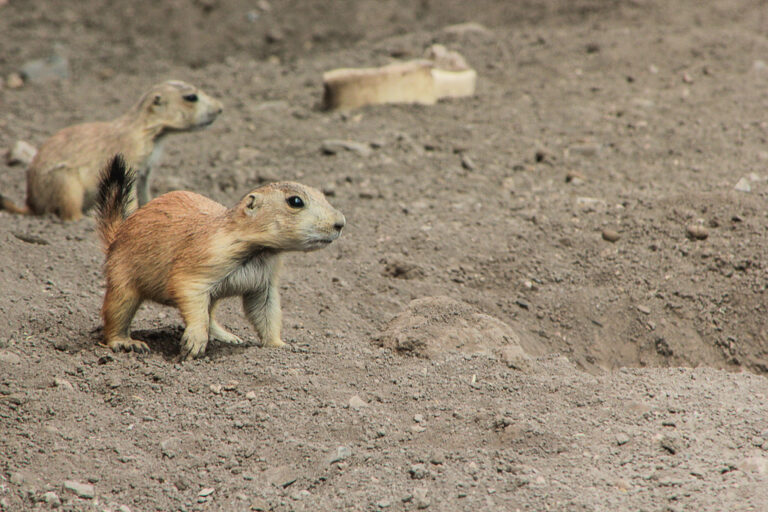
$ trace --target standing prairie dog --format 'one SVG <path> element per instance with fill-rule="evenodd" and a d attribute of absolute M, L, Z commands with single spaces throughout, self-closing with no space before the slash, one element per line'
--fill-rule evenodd
<path fill-rule="evenodd" d="M 167 134 L 202 129 L 211 124 L 222 111 L 222 103 L 189 84 L 179 81 L 167 81 L 154 86 L 126 113 L 113 121 L 88 123 L 70 126 L 58 132 L 43 143 L 27 170 L 27 197 L 25 206 L 18 206 L 0 195 L 0 209 L 22 214 L 40 214 L 53 213 L 65 220 L 77 220 L 96 203 L 101 169 L 116 154 L 122 154 L 130 168 L 135 169 L 139 195 L 131 199 L 141 205 L 149 201 L 149 174 L 160 158 L 164 139 Z"/>
<path fill-rule="evenodd" d="M 102 311 L 106 345 L 115 350 L 148 352 L 150 348 L 143 342 L 129 338 L 130 323 L 141 303 L 147 300 L 178 307 L 186 326 L 181 342 L 181 359 L 191 359 L 204 354 L 209 338 L 240 345 L 242 340 L 219 325 L 214 318 L 217 305 L 222 298 L 241 295 L 245 315 L 258 332 L 264 346 L 277 347 L 285 345 L 281 338 L 281 313 L 278 283 L 282 253 L 286 251 L 311 251 L 325 247 L 340 236 L 345 220 L 343 214 L 331 206 L 320 191 L 297 183 L 289 182 L 274 183 L 252 190 L 231 209 L 200 195 L 186 191 L 171 192 L 158 197 L 131 214 L 132 176 L 121 157 L 117 155 L 104 171 L 99 188 L 97 222 L 106 254 L 106 291 Z"/>

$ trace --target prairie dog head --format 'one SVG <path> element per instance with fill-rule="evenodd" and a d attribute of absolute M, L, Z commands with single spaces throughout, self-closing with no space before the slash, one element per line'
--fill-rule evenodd
<path fill-rule="evenodd" d="M 346 222 L 344 215 L 328 203 L 323 193 L 311 187 L 293 182 L 278 182 L 254 189 L 243 198 L 234 209 L 244 230 L 259 234 L 259 238 L 265 246 L 280 250 L 297 251 L 311 251 L 323 248 L 339 237 Z"/>
<path fill-rule="evenodd" d="M 160 129 L 165 132 L 176 131 L 187 131 L 205 128 L 213 122 L 223 110 L 221 102 L 186 82 L 171 80 L 153 86 L 143 97 L 140 101 L 139 106 L 149 125 Z"/>

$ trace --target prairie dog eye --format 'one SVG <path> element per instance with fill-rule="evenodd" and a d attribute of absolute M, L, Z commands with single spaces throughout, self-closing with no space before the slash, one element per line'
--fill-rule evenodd
<path fill-rule="evenodd" d="M 304 207 L 304 201 L 298 196 L 291 196 L 286 199 L 286 201 L 290 207 L 298 209 Z"/>
<path fill-rule="evenodd" d="M 188 94 L 183 96 L 183 98 L 185 101 L 192 102 L 196 102 L 198 101 L 198 97 L 197 94 L 191 93 L 193 94 Z"/>

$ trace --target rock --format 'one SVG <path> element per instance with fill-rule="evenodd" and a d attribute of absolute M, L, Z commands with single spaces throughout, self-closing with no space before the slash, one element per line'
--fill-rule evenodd
<path fill-rule="evenodd" d="M 24 85 L 24 81 L 20 74 L 16 73 L 12 73 L 7 76 L 6 82 L 6 86 L 10 89 L 18 89 Z"/>
<path fill-rule="evenodd" d="M 471 34 L 476 34 L 486 36 L 491 36 L 492 32 L 487 28 L 481 24 L 476 22 L 466 22 L 464 23 L 450 25 L 443 28 L 443 32 L 449 35 L 460 37 L 464 37 Z"/>
<path fill-rule="evenodd" d="M 350 398 L 348 403 L 350 408 L 357 410 L 368 406 L 367 402 L 357 395 L 355 395 Z"/>
<path fill-rule="evenodd" d="M 245 398 L 249 400 L 253 400 L 257 399 L 258 396 L 256 392 L 252 390 L 250 391 L 249 391 L 245 394 Z"/>
<path fill-rule="evenodd" d="M 602 236 L 603 240 L 605 240 L 609 242 L 614 243 L 620 239 L 620 234 L 616 231 L 612 229 L 607 229 L 607 228 L 602 231 Z"/>
<path fill-rule="evenodd" d="M 222 394 L 223 388 L 224 387 L 220 384 L 210 384 L 209 388 L 211 392 L 218 395 Z"/>
<path fill-rule="evenodd" d="M 54 387 L 57 387 L 67 391 L 71 391 L 74 390 L 74 386 L 68 380 L 61 378 L 54 378 L 53 385 L 54 383 Z"/>
<path fill-rule="evenodd" d="M 620 433 L 616 435 L 616 441 L 617 445 L 621 446 L 627 444 L 630 440 L 629 436 L 624 433 Z"/>
<path fill-rule="evenodd" d="M 93 485 L 70 480 L 65 481 L 63 486 L 65 490 L 69 490 L 79 497 L 87 499 L 92 499 L 95 495 L 95 489 Z"/>
<path fill-rule="evenodd" d="M 23 140 L 18 140 L 8 152 L 7 157 L 7 161 L 8 165 L 19 165 L 28 166 L 34 158 L 37 151 L 35 147 Z"/>
<path fill-rule="evenodd" d="M 751 185 L 750 181 L 747 177 L 743 177 L 738 180 L 734 187 L 734 190 L 747 193 L 751 191 Z"/>
<path fill-rule="evenodd" d="M 4 350 L 0 350 L 0 364 L 17 364 L 21 362 L 21 358 L 17 354 Z"/>
<path fill-rule="evenodd" d="M 201 497 L 207 497 L 211 495 L 215 490 L 214 488 L 208 487 L 209 488 L 204 488 L 199 491 L 198 496 Z"/>
<path fill-rule="evenodd" d="M 662 436 L 659 442 L 661 447 L 668 452 L 673 455 L 679 453 L 682 447 L 679 439 L 670 435 L 666 435 Z"/>
<path fill-rule="evenodd" d="M 446 352 L 482 353 L 491 354 L 506 347 L 520 346 L 520 335 L 509 325 L 491 316 L 478 312 L 471 305 L 446 297 L 427 297 L 412 301 L 407 308 L 392 320 L 378 339 L 380 345 L 401 353 L 407 353 L 427 358 Z"/>
<path fill-rule="evenodd" d="M 185 477 L 181 476 L 174 481 L 173 485 L 180 491 L 185 491 L 190 488 L 190 484 Z"/>
<path fill-rule="evenodd" d="M 699 224 L 691 224 L 686 227 L 686 232 L 689 239 L 696 240 L 705 240 L 709 234 L 707 228 Z"/>
<path fill-rule="evenodd" d="M 232 391 L 236 389 L 239 384 L 239 381 L 235 380 L 231 380 L 229 381 L 223 385 L 223 390 L 228 391 Z"/>
<path fill-rule="evenodd" d="M 376 502 L 376 506 L 381 509 L 388 508 L 391 506 L 391 501 L 387 500 L 388 499 L 384 499 Z"/>
<path fill-rule="evenodd" d="M 161 451 L 162 456 L 166 458 L 171 459 L 175 458 L 177 454 L 181 451 L 181 440 L 174 438 L 170 438 L 162 441 L 159 444 Z"/>
<path fill-rule="evenodd" d="M 415 103 L 430 105 L 436 103 L 439 98 L 455 98 L 472 96 L 475 90 L 477 73 L 474 69 L 468 68 L 462 56 L 455 52 L 449 51 L 439 45 L 435 45 L 427 51 L 434 59 L 420 59 L 403 62 L 397 62 L 377 68 L 341 68 L 323 73 L 323 108 L 327 110 L 348 110 L 371 104 L 394 103 Z"/>
<path fill-rule="evenodd" d="M 349 151 L 363 157 L 367 157 L 371 155 L 372 151 L 369 145 L 353 141 L 345 140 L 333 140 L 329 139 L 322 142 L 321 147 L 323 154 L 334 155 L 343 151 Z"/>
<path fill-rule="evenodd" d="M 430 463 L 434 465 L 441 465 L 445 463 L 445 455 L 443 451 L 439 449 L 438 449 L 430 455 L 429 460 Z"/>
<path fill-rule="evenodd" d="M 502 362 L 509 368 L 525 372 L 531 369 L 531 363 L 530 356 L 528 356 L 520 345 L 516 345 L 512 344 L 501 347 L 499 351 L 499 355 Z"/>
<path fill-rule="evenodd" d="M 413 495 L 413 502 L 417 509 L 424 509 L 428 508 L 431 504 L 431 500 L 428 494 L 428 488 L 419 488 L 414 490 Z"/>
<path fill-rule="evenodd" d="M 270 468 L 264 471 L 263 476 L 266 481 L 280 488 L 286 488 L 295 482 L 298 477 L 295 471 L 289 466 L 284 465 L 281 466 Z"/>
<path fill-rule="evenodd" d="M 346 446 L 339 446 L 336 451 L 329 460 L 329 463 L 332 464 L 342 461 L 348 458 L 352 455 L 352 449 Z"/>
<path fill-rule="evenodd" d="M 272 44 L 278 43 L 283 41 L 285 36 L 283 32 L 280 28 L 275 26 L 268 30 L 265 35 L 265 39 L 267 43 Z"/>
<path fill-rule="evenodd" d="M 463 168 L 467 170 L 472 171 L 476 170 L 476 166 L 472 159 L 466 154 L 462 152 L 461 159 L 461 164 Z"/>
<path fill-rule="evenodd" d="M 581 172 L 571 170 L 567 172 L 565 179 L 566 183 L 570 183 L 573 185 L 580 185 L 586 182 L 586 178 Z"/>
<path fill-rule="evenodd" d="M 417 423 L 424 423 L 425 420 L 422 414 L 415 414 L 413 420 Z"/>
<path fill-rule="evenodd" d="M 638 305 L 637 308 L 638 311 L 646 315 L 648 315 L 651 313 L 651 309 L 646 306 L 642 305 Z"/>
<path fill-rule="evenodd" d="M 54 508 L 58 508 L 61 504 L 61 500 L 58 495 L 58 494 L 52 491 L 47 491 L 49 492 L 44 493 L 41 498 L 43 502 L 47 503 L 49 505 Z"/>
<path fill-rule="evenodd" d="M 594 212 L 603 211 L 607 209 L 607 205 L 606 201 L 601 199 L 588 197 L 576 197 L 576 204 L 579 208 L 585 212 Z"/>
<path fill-rule="evenodd" d="M 415 464 L 410 467 L 409 472 L 411 478 L 413 479 L 420 480 L 426 478 L 429 474 L 428 470 L 424 464 L 418 463 L 420 464 Z"/>
<path fill-rule="evenodd" d="M 49 245 L 49 241 L 40 237 L 33 235 L 31 235 L 24 233 L 13 231 L 12 234 L 17 238 L 27 243 L 41 245 Z"/>
<path fill-rule="evenodd" d="M 566 157 L 580 156 L 583 157 L 593 157 L 599 154 L 602 148 L 600 144 L 594 143 L 587 143 L 583 144 L 579 144 L 571 145 L 566 151 Z"/>
<path fill-rule="evenodd" d="M 47 58 L 31 60 L 21 66 L 20 73 L 24 80 L 33 83 L 43 84 L 50 82 L 69 78 L 70 71 L 69 66 L 69 61 L 65 55 L 65 51 L 62 45 L 56 43 L 52 54 Z"/>

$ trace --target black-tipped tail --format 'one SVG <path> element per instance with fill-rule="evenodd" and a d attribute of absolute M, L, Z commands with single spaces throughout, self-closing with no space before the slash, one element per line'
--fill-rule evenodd
<path fill-rule="evenodd" d="M 99 187 L 99 195 L 96 207 L 96 216 L 98 223 L 99 231 L 105 250 L 110 246 L 120 225 L 126 217 L 130 214 L 135 202 L 133 199 L 134 173 L 128 168 L 122 154 L 116 154 L 102 171 Z"/>

